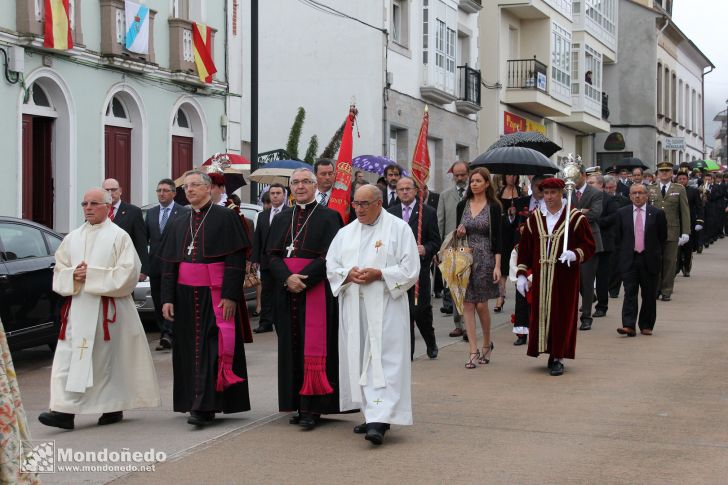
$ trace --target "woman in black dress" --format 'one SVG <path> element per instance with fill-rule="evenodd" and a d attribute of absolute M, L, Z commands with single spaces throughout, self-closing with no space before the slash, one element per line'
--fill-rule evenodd
<path fill-rule="evenodd" d="M 487 301 L 498 296 L 498 283 L 501 277 L 501 239 L 500 235 L 501 207 L 492 184 L 489 171 L 485 168 L 480 167 L 472 170 L 469 177 L 469 186 L 464 198 L 457 206 L 457 222 L 456 237 L 461 238 L 467 236 L 468 245 L 472 250 L 473 261 L 469 281 L 464 299 L 463 316 L 469 342 L 470 352 L 465 368 L 474 369 L 477 363 L 488 364 L 494 347 L 490 337 L 490 318 Z M 483 333 L 482 354 L 477 346 L 477 338 L 475 326 L 475 315 L 477 311 Z"/>
<path fill-rule="evenodd" d="M 503 213 L 501 225 L 501 232 L 503 245 L 502 248 L 505 257 L 501 258 L 501 278 L 499 282 L 499 295 L 493 310 L 496 314 L 501 311 L 505 301 L 506 295 L 506 282 L 509 271 L 509 256 L 515 245 L 517 224 L 516 209 L 515 205 L 517 200 L 521 195 L 517 175 L 499 175 L 500 187 L 498 197 L 503 209 Z"/>

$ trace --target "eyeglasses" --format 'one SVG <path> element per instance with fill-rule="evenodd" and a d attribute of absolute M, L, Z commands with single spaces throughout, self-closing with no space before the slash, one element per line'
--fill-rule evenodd
<path fill-rule="evenodd" d="M 208 185 L 210 185 L 202 182 L 195 182 L 191 183 L 182 185 L 183 190 L 187 191 L 188 190 L 192 188 L 195 188 Z"/>
<path fill-rule="evenodd" d="M 167 189 L 156 189 L 156 193 L 169 193 L 173 192 L 173 190 Z"/>
<path fill-rule="evenodd" d="M 117 188 L 108 188 L 104 189 L 105 191 L 110 192 L 115 192 L 119 190 L 119 187 L 115 187 Z"/>
<path fill-rule="evenodd" d="M 108 205 L 104 202 L 90 201 L 83 201 L 80 206 L 84 208 L 88 206 L 95 207 L 102 205 Z"/>
<path fill-rule="evenodd" d="M 399 192 L 405 192 L 414 191 L 417 189 L 413 187 L 403 187 L 401 188 L 397 188 L 396 191 Z"/>
<path fill-rule="evenodd" d="M 293 187 L 300 185 L 302 185 L 309 186 L 315 183 L 315 182 L 309 179 L 304 179 L 302 180 L 294 180 L 290 181 L 289 185 Z"/>
<path fill-rule="evenodd" d="M 371 201 L 352 201 L 351 205 L 355 208 L 359 208 L 366 209 L 377 202 L 378 201 L 375 200 Z"/>

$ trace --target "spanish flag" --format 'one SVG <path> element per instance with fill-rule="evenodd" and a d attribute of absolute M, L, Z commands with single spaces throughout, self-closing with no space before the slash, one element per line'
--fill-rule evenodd
<path fill-rule="evenodd" d="M 44 47 L 59 50 L 67 50 L 73 48 L 73 42 L 69 17 L 69 0 L 44 0 L 45 12 L 44 39 Z"/>
<path fill-rule="evenodd" d="M 205 83 L 212 83 L 212 77 L 217 71 L 212 58 L 212 52 L 211 29 L 207 25 L 196 23 L 192 23 L 193 47 L 193 51 L 194 59 L 200 80 Z"/>

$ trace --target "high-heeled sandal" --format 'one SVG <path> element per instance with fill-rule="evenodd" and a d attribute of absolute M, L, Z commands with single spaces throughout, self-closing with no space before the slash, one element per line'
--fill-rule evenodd
<path fill-rule="evenodd" d="M 479 359 L 480 355 L 480 353 L 478 349 L 475 353 L 471 353 L 469 354 L 470 356 L 469 361 L 465 364 L 465 368 L 468 369 L 473 369 L 477 367 L 475 362 Z"/>
<path fill-rule="evenodd" d="M 503 300 L 500 305 L 498 305 L 494 306 L 493 311 L 496 313 L 500 313 L 502 310 L 505 303 L 505 301 L 506 297 L 502 297 L 502 301 Z M 500 296 L 499 299 L 501 298 Z"/>
<path fill-rule="evenodd" d="M 483 348 L 483 352 L 480 356 L 478 360 L 479 365 L 480 364 L 489 364 L 491 354 L 494 348 L 493 342 L 491 342 L 489 347 L 486 352 L 486 348 Z"/>

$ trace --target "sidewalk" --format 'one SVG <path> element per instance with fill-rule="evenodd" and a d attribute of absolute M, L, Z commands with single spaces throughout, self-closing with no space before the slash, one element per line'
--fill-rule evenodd
<path fill-rule="evenodd" d="M 566 373 L 560 377 L 548 376 L 545 355 L 536 360 L 525 355 L 525 347 L 513 347 L 511 330 L 506 324 L 493 331 L 495 347 L 491 364 L 466 371 L 467 343 L 442 340 L 438 360 L 418 359 L 413 365 L 413 393 L 414 427 L 392 427 L 383 446 L 375 448 L 351 430 L 362 419 L 360 414 L 335 416 L 310 433 L 288 424 L 287 415 L 236 431 L 157 466 L 155 473 L 138 473 L 119 478 L 115 483 L 375 483 L 615 483 L 726 483 L 728 479 L 728 361 L 725 357 L 728 337 L 724 304 L 728 264 L 728 242 L 722 240 L 695 258 L 691 279 L 678 276 L 672 302 L 658 302 L 658 319 L 653 336 L 619 337 L 615 329 L 620 326 L 621 299 L 611 301 L 607 317 L 594 320 L 593 331 L 578 333 L 576 361 L 566 361 Z"/>

